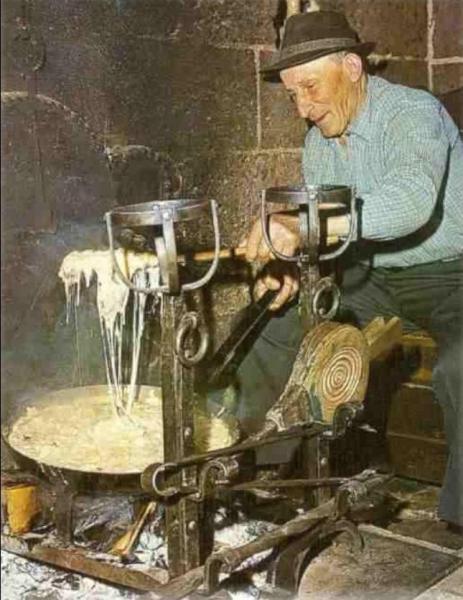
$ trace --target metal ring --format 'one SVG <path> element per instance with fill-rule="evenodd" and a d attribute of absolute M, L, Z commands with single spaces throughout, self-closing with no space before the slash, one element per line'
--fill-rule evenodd
<path fill-rule="evenodd" d="M 193 312 L 188 312 L 183 315 L 176 333 L 175 340 L 175 351 L 180 361 L 184 366 L 189 367 L 196 365 L 203 359 L 207 351 L 209 343 L 209 336 L 205 327 L 199 323 L 198 313 Z M 195 353 L 191 353 L 186 349 L 185 344 L 188 336 L 196 331 L 200 337 L 199 345 Z"/>
<path fill-rule="evenodd" d="M 176 495 L 179 491 L 179 487 L 170 486 L 164 489 L 161 489 L 158 484 L 158 477 L 170 468 L 176 468 L 177 465 L 174 463 L 165 463 L 158 466 L 154 472 L 152 478 L 152 486 L 154 491 L 158 496 L 167 498 Z"/>
<path fill-rule="evenodd" d="M 316 282 L 315 289 L 312 301 L 312 308 L 313 314 L 323 320 L 329 320 L 334 317 L 338 310 L 340 302 L 340 291 L 338 287 L 330 277 L 325 277 Z M 333 297 L 331 306 L 328 311 L 319 305 L 322 295 L 328 292 L 331 293 Z"/>

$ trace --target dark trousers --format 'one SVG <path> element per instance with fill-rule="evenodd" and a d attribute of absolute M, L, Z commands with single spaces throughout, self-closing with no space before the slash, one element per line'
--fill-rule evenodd
<path fill-rule="evenodd" d="M 404 268 L 372 268 L 362 265 L 350 266 L 344 270 L 341 283 L 342 301 L 336 320 L 352 322 L 362 328 L 377 316 L 400 316 L 405 330 L 425 329 L 438 343 L 438 358 L 433 374 L 433 390 L 443 410 L 449 454 L 448 464 L 440 500 L 439 515 L 442 519 L 463 525 L 463 325 L 463 259 L 446 262 L 439 262 Z M 271 318 L 239 367 L 237 375 L 238 393 L 237 415 L 247 430 L 252 433 L 262 422 L 265 414 L 281 393 L 288 378 L 302 337 L 297 308 L 294 304 Z"/>

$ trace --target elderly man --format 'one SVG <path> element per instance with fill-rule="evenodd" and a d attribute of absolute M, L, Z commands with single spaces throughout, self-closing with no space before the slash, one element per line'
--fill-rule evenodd
<path fill-rule="evenodd" d="M 278 57 L 262 71 L 268 77 L 281 79 L 301 117 L 311 122 L 303 152 L 303 173 L 306 184 L 340 184 L 354 186 L 362 204 L 361 221 L 361 240 L 343 260 L 342 301 L 337 320 L 350 320 L 362 327 L 378 315 L 401 317 L 406 329 L 425 329 L 438 341 L 439 355 L 433 378 L 434 391 L 444 411 L 449 458 L 439 509 L 440 517 L 457 528 L 463 527 L 463 392 L 460 373 L 463 368 L 462 335 L 463 273 L 463 145 L 457 127 L 441 104 L 429 93 L 394 84 L 366 74 L 362 58 L 371 51 L 373 44 L 362 44 L 341 13 L 313 12 L 290 17 L 287 21 L 282 45 Z M 239 415 L 245 424 L 258 421 L 282 391 L 302 336 L 296 307 L 292 301 L 298 290 L 298 279 L 289 270 L 279 278 L 263 275 L 256 284 L 255 292 L 258 297 L 268 288 L 281 289 L 273 306 L 276 312 L 238 369 Z M 299 242 L 297 218 L 277 214 L 271 220 L 270 235 L 277 250 L 287 254 L 296 252 Z M 272 257 L 262 235 L 260 223 L 255 223 L 246 241 L 248 258 L 269 261 Z M 338 216 L 327 221 L 328 233 L 344 236 L 348 229 L 348 217 Z"/>

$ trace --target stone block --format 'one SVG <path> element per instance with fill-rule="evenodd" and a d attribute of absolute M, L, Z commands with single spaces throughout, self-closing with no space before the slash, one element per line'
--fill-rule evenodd
<path fill-rule="evenodd" d="M 298 184 L 302 181 L 301 168 L 301 152 L 281 152 L 272 153 L 256 153 L 236 154 L 230 153 L 210 160 L 210 171 L 208 180 L 204 182 L 204 191 L 206 196 L 216 198 L 220 206 L 220 216 L 223 244 L 227 246 L 235 246 L 247 232 L 259 213 L 260 191 L 268 187 L 282 185 Z"/>
<path fill-rule="evenodd" d="M 27 90 L 26 74 L 30 74 L 30 69 L 28 65 L 34 64 L 35 60 L 38 56 L 37 47 L 34 51 L 29 41 L 25 39 L 25 35 L 17 35 L 21 33 L 20 24 L 20 18 L 22 14 L 22 3 L 17 0 L 12 0 L 8 2 L 1 0 L 1 82 L 2 90 Z M 38 32 L 33 31 L 34 35 Z"/>
<path fill-rule="evenodd" d="M 150 37 L 160 40 L 176 41 L 180 40 L 195 44 L 223 45 L 244 44 L 272 44 L 277 36 L 273 21 L 278 10 L 279 0 L 262 0 L 251 2 L 247 0 L 167 0 L 139 0 L 135 2 L 127 0 L 120 0 L 116 2 L 108 2 L 115 14 L 113 18 L 119 31 L 139 37 Z"/>
<path fill-rule="evenodd" d="M 42 162 L 39 141 L 39 128 L 35 126 L 33 110 L 29 102 L 27 107 L 22 101 L 14 103 L 10 102 L 2 106 L 2 167 L 1 188 L 3 200 L 1 213 L 2 219 L 2 228 L 4 232 L 15 231 L 35 232 L 40 231 L 53 231 L 55 228 L 54 209 L 52 201 L 44 189 L 44 181 L 45 175 Z"/>
<path fill-rule="evenodd" d="M 109 40 L 114 33 L 120 17 L 118 7 L 119 2 L 110 0 L 67 0 L 63 2 L 57 2 L 53 0 L 35 0 L 29 13 L 32 24 L 41 30 L 45 38 L 55 41 L 72 42 L 83 42 L 91 40 L 95 36 L 104 36 Z"/>
<path fill-rule="evenodd" d="M 446 57 L 463 56 L 463 3 L 459 0 L 438 0 L 433 2 L 435 23 L 434 34 L 434 58 Z"/>
<path fill-rule="evenodd" d="M 273 19 L 277 16 L 279 0 L 262 0 L 251 2 L 247 0 L 203 0 L 199 4 L 199 25 L 203 30 L 207 40 L 213 44 L 228 44 L 232 43 L 257 44 L 274 44 L 276 37 L 276 32 Z"/>
<path fill-rule="evenodd" d="M 111 63 L 112 59 L 109 48 L 102 39 L 95 37 L 90 40 L 80 41 L 49 40 L 47 44 L 47 61 L 38 74 L 38 89 L 40 93 L 47 95 L 63 103 L 81 116 L 95 133 L 102 133 L 108 126 L 112 94 L 111 89 L 111 83 L 108 76 L 111 70 Z"/>
<path fill-rule="evenodd" d="M 22 0 L 0 0 L 1 16 L 1 23 L 10 26 L 14 24 L 19 16 L 21 16 L 23 8 L 23 4 Z"/>
<path fill-rule="evenodd" d="M 362 41 L 371 41 L 376 42 L 375 52 L 382 54 L 390 53 L 395 56 L 402 56 L 425 57 L 427 53 L 427 0 L 355 0 L 319 0 L 318 3 L 322 9 L 339 11 L 344 13 L 351 24 L 358 33 Z"/>
<path fill-rule="evenodd" d="M 114 182 L 115 195 L 118 205 L 126 205 L 136 203 L 151 202 L 160 198 L 163 190 L 163 181 L 166 181 L 167 177 L 163 178 L 163 171 L 164 165 L 163 161 L 157 161 L 154 156 L 147 153 L 130 152 L 130 149 L 134 150 L 144 148 L 139 146 L 117 147 L 112 147 L 111 172 Z"/>
<path fill-rule="evenodd" d="M 210 286 L 208 304 L 211 308 L 211 319 L 207 321 L 211 329 L 211 344 L 214 352 L 231 332 L 238 312 L 251 302 L 251 292 L 252 282 L 246 282 L 242 280 L 237 280 L 232 282 L 215 282 Z"/>
<path fill-rule="evenodd" d="M 261 112 L 262 148 L 299 148 L 303 146 L 305 136 L 307 129 L 307 125 L 305 121 L 299 117 L 296 107 L 289 97 L 282 83 L 265 82 L 262 78 L 261 85 Z M 261 52 L 262 59 L 267 61 L 272 53 L 268 52 Z"/>
<path fill-rule="evenodd" d="M 440 96 L 440 98 L 449 113 L 452 117 L 459 128 L 463 137 L 463 89 L 459 89 Z"/>
<path fill-rule="evenodd" d="M 44 64 L 37 72 L 37 87 L 39 92 L 61 101 L 77 112 L 81 112 L 95 130 L 103 130 L 106 122 L 106 93 L 107 73 L 109 69 L 111 30 L 109 15 L 103 11 L 111 4 L 104 0 L 97 2 L 80 2 L 72 1 L 64 3 L 47 0 L 39 0 L 28 7 L 26 23 L 31 36 L 31 42 L 24 36 L 19 35 L 20 31 L 18 24 L 23 13 L 19 2 L 3 2 L 5 9 L 2 13 L 2 88 L 9 90 L 26 90 L 32 73 L 29 63 L 37 53 L 37 41 L 39 47 L 43 43 L 45 50 Z"/>
<path fill-rule="evenodd" d="M 196 153 L 202 150 L 215 149 L 246 149 L 255 147 L 257 138 L 257 118 L 254 56 L 252 51 L 215 49 L 210 47 L 163 43 L 152 39 L 132 40 L 128 38 L 114 41 L 111 70 L 107 75 L 111 83 L 112 98 L 110 112 L 110 130 L 126 132 L 129 143 L 144 144 L 174 153 Z"/>
<path fill-rule="evenodd" d="M 72 41 L 97 35 L 116 36 L 132 36 L 142 39 L 146 37 L 167 41 L 187 41 L 192 44 L 228 45 L 274 44 L 277 34 L 274 23 L 278 10 L 279 0 L 260 0 L 256 3 L 244 0 L 68 0 L 64 3 L 53 0 L 37 0 L 30 11 L 30 20 L 48 36 L 52 36 L 54 40 Z M 10 14 L 17 10 L 8 8 Z"/>
<path fill-rule="evenodd" d="M 393 83 L 397 83 L 411 87 L 428 89 L 428 80 L 427 63 L 424 61 L 417 61 L 389 60 L 379 64 L 371 69 L 375 74 Z"/>
<path fill-rule="evenodd" d="M 3 148 L 2 157 L 2 195 L 9 200 L 1 207 L 5 230 L 30 232 L 39 231 L 53 231 L 56 226 L 65 221 L 101 220 L 103 214 L 113 203 L 112 181 L 104 155 L 93 147 L 86 132 L 67 121 L 63 113 L 33 100 L 19 100 L 5 105 L 3 110 L 2 129 Z"/>
<path fill-rule="evenodd" d="M 463 88 L 463 63 L 454 63 L 456 64 L 434 65 L 433 70 L 434 92 L 439 95 L 449 93 L 459 89 Z"/>
<path fill-rule="evenodd" d="M 438 584 L 438 589 L 444 591 L 450 592 L 459 595 L 463 595 L 463 566 L 461 566 L 449 575 Z"/>
<path fill-rule="evenodd" d="M 446 108 L 462 132 L 463 130 L 463 64 L 447 64 L 445 65 L 437 65 L 433 67 L 434 81 L 434 91 Z"/>

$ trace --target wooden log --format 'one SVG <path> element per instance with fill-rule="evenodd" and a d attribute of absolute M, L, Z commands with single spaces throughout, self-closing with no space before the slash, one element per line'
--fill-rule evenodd
<path fill-rule="evenodd" d="M 116 541 L 110 552 L 111 554 L 116 555 L 122 558 L 127 558 L 130 554 L 133 547 L 136 542 L 147 519 L 155 510 L 157 503 L 153 501 L 151 501 L 142 509 L 133 524 L 123 536 Z"/>
<path fill-rule="evenodd" d="M 327 321 L 316 326 L 305 337 L 298 352 L 291 375 L 281 396 L 268 412 L 266 418 L 267 423 L 273 423 L 279 429 L 285 429 L 294 425 L 313 421 L 331 424 L 338 406 L 346 403 L 361 404 L 364 400 L 368 382 L 370 362 L 389 351 L 402 340 L 402 324 L 399 318 L 395 317 L 386 322 L 383 317 L 377 317 L 362 330 L 350 325 Z"/>
<path fill-rule="evenodd" d="M 279 428 L 285 428 L 298 423 L 309 422 L 313 420 L 331 424 L 337 406 L 348 402 L 355 403 L 363 403 L 368 381 L 369 367 L 369 355 L 367 343 L 361 331 L 357 328 L 351 325 L 325 321 L 314 328 L 306 335 L 300 347 L 291 375 L 281 396 L 267 414 L 267 418 L 277 424 Z"/>

